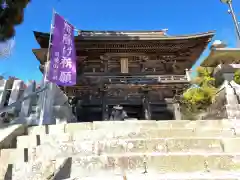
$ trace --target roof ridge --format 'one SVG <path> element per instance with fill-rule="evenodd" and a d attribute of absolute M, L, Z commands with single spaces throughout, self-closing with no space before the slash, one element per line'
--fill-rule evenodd
<path fill-rule="evenodd" d="M 124 33 L 147 33 L 152 34 L 150 33 L 154 34 L 158 32 L 167 32 L 165 31 L 82 31 L 80 32 L 92 33 L 90 32 L 97 33 L 104 33 L 102 34 L 107 33 L 117 33 L 115 34 L 123 32 Z M 213 35 L 217 32 L 214 30 L 205 32 L 193 33 L 188 34 L 176 35 L 167 36 L 172 38 L 177 37 L 183 37 L 194 36 L 209 35 Z M 47 32 L 33 31 L 35 35 L 44 35 L 49 36 L 49 32 L 45 33 Z"/>

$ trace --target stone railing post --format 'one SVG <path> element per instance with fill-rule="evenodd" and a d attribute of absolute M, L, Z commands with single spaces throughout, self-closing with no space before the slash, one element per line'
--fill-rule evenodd
<path fill-rule="evenodd" d="M 22 94 L 21 91 L 22 91 L 24 86 L 23 86 L 24 84 L 22 80 L 14 80 L 13 85 L 11 91 L 10 97 L 9 100 L 8 105 L 10 105 L 18 100 Z M 15 113 L 19 113 L 21 109 L 21 105 L 17 107 L 14 107 L 12 111 L 9 112 L 15 114 Z"/>
<path fill-rule="evenodd" d="M 45 125 L 49 124 L 53 124 L 57 123 L 53 121 L 53 106 L 55 94 L 56 86 L 52 83 L 48 83 L 47 85 L 46 83 L 47 89 L 41 94 L 40 107 L 41 105 L 40 118 L 39 117 L 40 121 L 39 120 L 38 125 Z"/>
<path fill-rule="evenodd" d="M 33 98 L 37 98 L 35 97 L 33 97 L 28 99 L 24 101 L 23 101 L 21 109 L 19 116 L 20 118 L 20 120 L 22 123 L 21 119 L 22 121 L 24 117 L 28 117 L 29 116 L 32 109 L 32 104 Z M 25 97 L 34 92 L 36 88 L 36 82 L 34 81 L 29 81 L 27 85 L 27 87 L 24 92 L 24 97 Z"/>
<path fill-rule="evenodd" d="M 9 81 L 3 79 L 1 80 L 0 81 L 0 108 L 3 108 L 6 98 L 7 94 L 8 83 Z"/>

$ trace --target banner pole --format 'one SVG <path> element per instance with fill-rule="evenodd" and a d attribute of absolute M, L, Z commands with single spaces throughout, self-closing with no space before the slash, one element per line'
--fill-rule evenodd
<path fill-rule="evenodd" d="M 49 38 L 49 42 L 47 54 L 47 59 L 45 65 L 47 65 L 47 67 L 44 71 L 44 81 L 46 84 L 47 80 L 47 77 L 50 67 L 48 63 L 50 62 L 50 58 L 51 44 L 53 31 L 54 27 L 53 27 L 55 22 L 54 21 L 55 11 L 53 8 L 52 13 L 52 15 L 51 24 Z"/>
<path fill-rule="evenodd" d="M 51 25 L 50 28 L 49 39 L 49 43 L 48 47 L 47 56 L 46 62 L 44 68 L 43 86 L 43 87 L 48 86 L 48 87 L 42 94 L 41 100 L 41 104 L 40 119 L 39 117 L 40 123 L 39 121 L 38 125 L 42 125 L 45 120 L 46 122 L 46 119 L 44 118 L 50 118 L 52 117 L 48 117 L 44 116 L 47 114 L 50 115 L 51 113 L 51 112 L 47 110 L 47 99 L 51 97 L 46 97 L 48 96 L 48 92 L 51 92 L 53 89 L 53 83 L 48 84 L 48 79 L 47 79 L 50 68 L 50 56 L 52 41 L 52 37 L 54 26 L 54 19 L 55 13 L 56 13 L 54 9 L 52 11 Z M 51 119 L 47 120 L 47 121 L 51 121 Z M 49 112 L 46 112 L 47 111 Z"/>

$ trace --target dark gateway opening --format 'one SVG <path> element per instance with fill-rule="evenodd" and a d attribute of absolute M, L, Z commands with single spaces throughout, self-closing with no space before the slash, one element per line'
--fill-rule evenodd
<path fill-rule="evenodd" d="M 90 122 L 98 120 L 98 121 L 103 119 L 102 107 L 100 106 L 94 106 L 88 107 L 90 106 L 84 107 L 85 106 L 78 108 L 77 107 L 76 115 L 78 119 L 79 122 Z M 151 105 L 154 107 L 150 113 L 151 115 L 151 119 L 156 120 L 174 120 L 175 118 L 174 114 L 174 110 L 168 109 L 167 108 L 162 106 L 162 105 L 156 107 L 156 105 Z M 127 114 L 130 119 L 146 120 L 144 107 L 139 105 L 134 106 L 128 105 L 120 105 L 122 106 L 124 111 L 126 111 Z M 112 105 L 109 106 L 109 110 L 105 115 L 105 120 L 109 120 L 113 107 Z"/>

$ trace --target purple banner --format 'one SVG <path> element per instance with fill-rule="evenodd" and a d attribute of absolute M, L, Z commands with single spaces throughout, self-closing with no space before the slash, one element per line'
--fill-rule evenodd
<path fill-rule="evenodd" d="M 55 14 L 54 19 L 54 27 L 52 37 L 52 43 L 50 53 L 50 67 L 48 76 L 48 80 L 58 85 L 65 86 L 71 86 L 76 84 L 76 53 L 74 41 L 74 28 L 71 24 L 64 20 L 64 18 L 57 14 Z"/>

